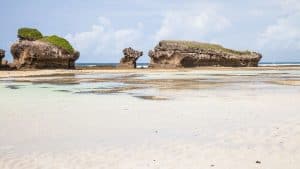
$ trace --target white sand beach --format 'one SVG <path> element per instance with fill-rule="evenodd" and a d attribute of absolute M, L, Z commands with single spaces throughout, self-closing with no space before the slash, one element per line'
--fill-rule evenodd
<path fill-rule="evenodd" d="M 195 169 L 203 168 L 232 169 L 238 168 L 249 169 L 265 168 L 280 169 L 298 169 L 300 165 L 300 68 L 237 68 L 162 70 L 60 70 L 0 72 L 0 169 L 7 169 L 106 169 Z"/>

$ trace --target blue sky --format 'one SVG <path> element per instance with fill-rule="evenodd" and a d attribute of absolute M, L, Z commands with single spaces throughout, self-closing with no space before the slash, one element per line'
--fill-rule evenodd
<path fill-rule="evenodd" d="M 9 49 L 11 44 L 17 40 L 16 35 L 18 27 L 36 27 L 45 35 L 57 34 L 69 40 L 75 48 L 81 52 L 80 62 L 118 62 L 122 54 L 122 49 L 130 46 L 144 51 L 144 56 L 140 59 L 140 63 L 148 61 L 147 53 L 162 39 L 176 39 L 201 41 L 221 44 L 225 47 L 243 50 L 250 50 L 257 51 L 263 54 L 263 61 L 300 61 L 300 0 L 294 0 L 212 0 L 208 1 L 200 0 L 171 1 L 163 0 L 93 0 L 42 0 L 2 0 L 0 14 L 1 25 L 0 32 L 0 48 L 7 50 L 7 58 L 10 59 Z"/>

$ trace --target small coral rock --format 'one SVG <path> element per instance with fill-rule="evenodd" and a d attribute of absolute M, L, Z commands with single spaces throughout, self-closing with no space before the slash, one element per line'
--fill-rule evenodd
<path fill-rule="evenodd" d="M 2 68 L 4 64 L 3 65 L 4 61 L 1 60 L 5 57 L 5 51 L 1 49 L 0 50 L 0 68 Z"/>
<path fill-rule="evenodd" d="M 1 49 L 0 50 L 0 60 L 2 60 L 5 56 L 5 51 Z"/>
<path fill-rule="evenodd" d="M 142 51 L 138 51 L 133 49 L 130 47 L 129 48 L 125 48 L 123 51 L 124 57 L 121 59 L 119 65 L 118 63 L 118 67 L 125 68 L 136 68 L 136 63 L 137 59 L 143 55 L 143 52 Z"/>

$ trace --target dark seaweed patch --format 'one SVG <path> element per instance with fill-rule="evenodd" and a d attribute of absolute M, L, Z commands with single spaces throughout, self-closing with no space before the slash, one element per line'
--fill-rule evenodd
<path fill-rule="evenodd" d="M 55 90 L 54 91 L 58 92 L 62 92 L 69 93 L 73 91 L 68 90 Z"/>
<path fill-rule="evenodd" d="M 20 89 L 20 87 L 24 86 L 22 85 L 6 85 L 6 88 L 13 89 L 13 90 Z"/>
<path fill-rule="evenodd" d="M 134 97 L 145 100 L 171 100 L 169 98 L 157 96 L 141 95 L 143 96 L 134 96 Z"/>

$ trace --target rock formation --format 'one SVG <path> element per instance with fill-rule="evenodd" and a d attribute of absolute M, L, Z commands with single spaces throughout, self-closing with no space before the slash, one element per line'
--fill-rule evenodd
<path fill-rule="evenodd" d="M 79 57 L 79 52 L 75 51 L 69 43 L 69 42 L 64 39 L 57 36 L 48 36 L 42 37 L 41 33 L 36 33 L 37 31 L 36 29 L 26 28 L 21 28 L 18 32 L 19 41 L 15 42 L 11 47 L 11 51 L 13 58 L 13 66 L 17 69 L 71 69 L 75 68 L 75 62 Z M 32 37 L 30 36 L 35 35 Z"/>
<path fill-rule="evenodd" d="M 5 56 L 5 51 L 1 49 L 0 50 L 0 65 L 1 67 L 2 60 Z"/>
<path fill-rule="evenodd" d="M 188 41 L 160 41 L 158 45 L 153 50 L 149 51 L 149 55 L 151 59 L 149 67 L 154 68 L 174 68 L 187 67 L 210 66 L 218 66 L 241 67 L 253 67 L 258 66 L 258 63 L 263 56 L 259 53 L 247 51 L 237 51 L 225 48 L 219 45 L 198 42 Z"/>
<path fill-rule="evenodd" d="M 143 52 L 135 50 L 130 47 L 129 48 L 125 48 L 123 51 L 124 57 L 121 59 L 119 65 L 118 63 L 118 67 L 123 68 L 136 68 L 136 62 L 139 57 L 143 55 Z"/>
<path fill-rule="evenodd" d="M 1 60 L 5 57 L 5 51 L 1 49 L 0 50 L 0 71 L 2 68 L 3 70 L 6 64 L 7 66 L 7 63 L 5 63 L 5 60 Z"/>
<path fill-rule="evenodd" d="M 75 62 L 79 57 L 79 52 L 69 53 L 65 51 L 65 50 L 46 42 L 40 41 L 39 40 L 35 41 L 22 40 L 13 44 L 11 47 L 11 51 L 14 60 L 13 63 L 17 69 L 51 69 L 56 68 L 67 69 L 71 69 L 75 68 Z"/>
<path fill-rule="evenodd" d="M 3 59 L 5 56 L 5 51 L 1 49 L 0 50 L 0 70 L 12 70 L 15 68 L 10 64 L 9 64 L 7 60 L 3 60 Z"/>

